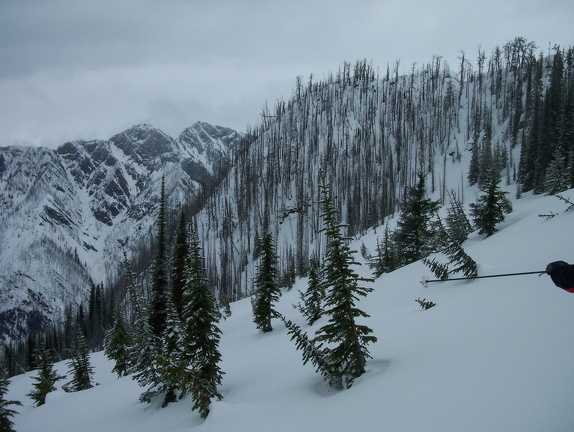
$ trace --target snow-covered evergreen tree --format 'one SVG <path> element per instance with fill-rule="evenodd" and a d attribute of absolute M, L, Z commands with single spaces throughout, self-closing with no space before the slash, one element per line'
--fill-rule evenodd
<path fill-rule="evenodd" d="M 553 158 L 548 167 L 546 172 L 545 183 L 545 189 L 547 194 L 554 195 L 569 188 L 570 180 L 570 174 L 567 169 L 566 164 L 566 159 L 563 155 L 560 149 L 555 150 Z"/>
<path fill-rule="evenodd" d="M 182 295 L 185 283 L 185 278 L 186 260 L 188 256 L 188 235 L 186 225 L 186 220 L 185 213 L 182 208 L 180 215 L 179 225 L 176 233 L 174 250 L 172 262 L 172 281 L 171 298 L 179 316 L 182 317 L 183 303 Z"/>
<path fill-rule="evenodd" d="M 117 307 L 115 313 L 115 318 L 113 327 L 107 331 L 105 339 L 104 352 L 107 357 L 115 362 L 112 372 L 117 373 L 118 377 L 127 375 L 132 361 L 131 356 L 132 339 L 130 331 L 121 312 L 119 307 Z"/>
<path fill-rule="evenodd" d="M 403 201 L 400 207 L 400 215 L 397 222 L 396 239 L 402 264 L 405 265 L 418 260 L 426 256 L 432 252 L 434 248 L 433 239 L 434 233 L 432 227 L 431 220 L 439 205 L 439 201 L 434 201 L 426 197 L 426 176 L 420 168 L 418 174 L 418 181 L 416 186 L 408 187 Z"/>
<path fill-rule="evenodd" d="M 341 389 L 350 387 L 355 379 L 364 373 L 367 360 L 370 356 L 366 345 L 378 341 L 369 327 L 357 323 L 357 318 L 368 318 L 368 314 L 356 307 L 355 301 L 360 297 L 364 297 L 373 289 L 358 285 L 362 282 L 371 282 L 372 280 L 359 277 L 352 267 L 357 264 L 353 257 L 353 252 L 348 245 L 348 239 L 343 236 L 342 231 L 344 227 L 338 220 L 330 189 L 322 173 L 321 178 L 322 215 L 326 240 L 326 252 L 321 277 L 323 288 L 325 292 L 324 315 L 329 317 L 328 323 L 318 330 L 312 342 L 321 354 L 323 367 L 319 370 L 330 382 L 331 386 Z"/>
<path fill-rule="evenodd" d="M 397 246 L 395 239 L 395 233 L 391 231 L 388 225 L 386 225 L 384 230 L 383 239 L 377 239 L 377 253 L 368 260 L 370 268 L 372 268 L 375 277 L 378 277 L 385 273 L 390 272 L 399 267 L 399 260 Z"/>
<path fill-rule="evenodd" d="M 221 316 L 215 298 L 209 288 L 201 248 L 196 232 L 193 228 L 190 233 L 189 254 L 186 273 L 186 283 L 183 294 L 182 339 L 180 345 L 183 367 L 180 371 L 179 385 L 182 391 L 191 395 L 193 402 L 192 410 L 198 410 L 202 419 L 207 417 L 212 399 L 221 399 L 222 397 L 217 388 L 221 383 L 224 372 L 220 368 L 221 355 L 219 351 L 219 344 L 221 332 L 217 324 Z"/>
<path fill-rule="evenodd" d="M 471 213 L 474 224 L 478 230 L 479 234 L 484 234 L 488 237 L 497 232 L 496 225 L 503 221 L 506 214 L 512 212 L 512 206 L 511 202 L 506 196 L 508 192 L 501 191 L 499 185 L 500 179 L 500 175 L 493 169 L 489 178 L 485 185 L 480 191 L 485 192 L 478 198 L 476 202 L 470 204 Z"/>
<path fill-rule="evenodd" d="M 300 297 L 303 303 L 299 305 L 299 310 L 306 317 L 308 325 L 311 325 L 321 317 L 323 313 L 322 303 L 325 295 L 320 279 L 321 267 L 320 258 L 314 253 L 310 260 L 309 265 L 308 283 L 306 291 L 300 293 Z"/>
<path fill-rule="evenodd" d="M 261 255 L 254 283 L 255 287 L 252 302 L 254 321 L 256 327 L 264 332 L 270 332 L 273 330 L 271 321 L 276 314 L 276 312 L 273 308 L 273 303 L 279 300 L 281 293 L 278 282 L 278 258 L 276 252 L 274 239 L 271 233 L 266 232 L 260 240 Z"/>
<path fill-rule="evenodd" d="M 159 212 L 157 222 L 157 231 L 156 252 L 153 269 L 152 284 L 152 296 L 149 315 L 150 325 L 153 333 L 156 337 L 156 341 L 160 342 L 162 334 L 165 328 L 167 312 L 168 289 L 167 266 L 167 258 L 166 224 L 167 226 L 166 214 L 165 177 L 162 178 L 160 197 Z"/>
<path fill-rule="evenodd" d="M 131 261 L 125 258 L 124 265 L 128 287 L 129 302 L 132 313 L 133 325 L 131 333 L 132 343 L 130 350 L 131 360 L 129 366 L 128 373 L 133 374 L 132 379 L 136 380 L 141 387 L 147 388 L 140 396 L 140 402 L 150 402 L 152 398 L 156 395 L 158 386 L 161 381 L 157 368 L 157 361 L 158 355 L 157 348 L 159 345 L 152 330 L 146 305 L 137 292 L 134 275 L 131 269 Z"/>
<path fill-rule="evenodd" d="M 71 358 L 68 363 L 69 373 L 72 377 L 72 379 L 61 387 L 67 392 L 75 392 L 85 390 L 93 387 L 93 374 L 94 372 L 90 362 L 89 355 L 85 339 L 81 331 L 78 334 L 75 348 Z"/>
<path fill-rule="evenodd" d="M 456 197 L 454 191 L 450 190 L 448 193 L 449 205 L 447 209 L 447 215 L 445 220 L 446 224 L 446 230 L 451 240 L 461 245 L 468 237 L 473 230 L 473 227 L 465 213 L 462 202 Z"/>
<path fill-rule="evenodd" d="M 35 403 L 36 406 L 40 406 L 45 403 L 46 395 L 56 389 L 55 383 L 65 377 L 56 373 L 53 366 L 53 363 L 48 353 L 42 349 L 37 352 L 36 359 L 38 375 L 32 378 L 36 381 L 33 384 L 34 390 L 27 394 Z"/>
<path fill-rule="evenodd" d="M 167 317 L 161 350 L 157 360 L 158 370 L 158 374 L 160 377 L 160 382 L 158 386 L 157 392 L 164 395 L 163 407 L 176 400 L 176 391 L 180 386 L 182 372 L 185 368 L 183 357 L 183 337 L 181 329 L 181 319 L 174 303 L 170 300 L 168 303 Z"/>
<path fill-rule="evenodd" d="M 22 406 L 21 402 L 12 400 L 5 399 L 5 396 L 8 390 L 9 379 L 8 379 L 6 371 L 4 369 L 0 369 L 0 431 L 5 432 L 16 432 L 13 428 L 13 424 L 12 417 L 16 414 L 18 414 L 18 412 L 10 408 L 11 405 L 16 406 Z"/>

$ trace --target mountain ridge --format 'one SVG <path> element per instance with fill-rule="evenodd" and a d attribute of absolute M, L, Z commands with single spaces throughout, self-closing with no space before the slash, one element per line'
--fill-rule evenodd
<path fill-rule="evenodd" d="M 228 128 L 197 122 L 175 139 L 148 124 L 136 125 L 106 140 L 76 141 L 67 142 L 55 149 L 31 147 L 5 147 L 0 149 L 0 239 L 2 246 L 0 250 L 0 339 L 14 338 L 26 334 L 26 326 L 38 331 L 60 315 L 67 303 L 78 304 L 85 300 L 91 286 L 114 279 L 123 251 L 135 249 L 141 240 L 148 236 L 155 217 L 161 177 L 165 176 L 170 206 L 175 208 L 220 178 L 230 165 L 233 153 L 241 140 L 241 134 Z"/>

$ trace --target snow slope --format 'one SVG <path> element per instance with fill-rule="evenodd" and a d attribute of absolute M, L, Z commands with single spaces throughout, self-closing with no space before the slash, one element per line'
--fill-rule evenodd
<path fill-rule="evenodd" d="M 226 372 L 221 389 L 223 401 L 213 403 L 211 413 L 204 422 L 192 411 L 190 398 L 161 409 L 158 403 L 148 405 L 137 403 L 141 389 L 129 378 L 117 379 L 111 372 L 112 366 L 100 352 L 92 355 L 98 387 L 70 395 L 60 390 L 50 394 L 46 405 L 35 409 L 25 394 L 31 390 L 33 372 L 12 378 L 8 398 L 22 401 L 24 405 L 14 420 L 18 432 L 60 432 L 91 431 L 153 432 L 247 430 L 251 432 L 286 431 L 441 431 L 533 431 L 571 432 L 574 428 L 574 295 L 555 287 L 547 275 L 538 275 L 433 283 L 426 289 L 419 282 L 423 275 L 431 275 L 426 267 L 418 262 L 381 277 L 373 283 L 374 290 L 359 306 L 372 316 L 364 322 L 372 328 L 379 341 L 370 347 L 371 358 L 367 372 L 350 389 L 340 392 L 330 390 L 310 365 L 303 366 L 300 355 L 280 322 L 274 321 L 274 331 L 269 334 L 259 333 L 252 322 L 250 301 L 246 299 L 232 304 L 233 315 L 221 324 L 222 369 Z M 500 232 L 487 239 L 473 234 L 463 246 L 479 265 L 479 275 L 543 270 L 548 262 L 561 259 L 573 262 L 574 212 L 565 212 L 565 205 L 555 198 L 527 195 L 514 203 L 515 210 L 500 227 Z M 298 289 L 305 290 L 306 280 L 301 278 L 290 292 L 285 292 L 278 306 L 280 311 L 304 327 L 304 320 L 291 305 L 298 302 Z M 358 240 L 354 246 L 358 249 L 363 241 L 373 251 L 380 229 Z M 420 297 L 434 301 L 438 306 L 423 311 L 414 300 Z M 556 212 L 555 217 L 548 221 L 537 214 Z M 358 272 L 368 275 L 370 270 L 363 265 Z M 564 194 L 574 199 L 574 189 Z M 66 364 L 59 364 L 60 371 L 66 371 Z M 320 320 L 311 331 L 325 323 Z"/>

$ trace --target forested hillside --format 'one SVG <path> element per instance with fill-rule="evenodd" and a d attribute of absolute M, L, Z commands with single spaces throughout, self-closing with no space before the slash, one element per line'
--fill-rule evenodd
<path fill-rule="evenodd" d="M 482 185 L 494 165 L 505 183 L 516 185 L 517 195 L 530 190 L 540 193 L 562 190 L 574 182 L 574 50 L 557 47 L 545 54 L 525 38 L 517 38 L 487 56 L 485 52 L 461 53 L 458 65 L 448 65 L 438 56 L 422 66 L 413 65 L 408 74 L 401 74 L 402 66 L 398 62 L 381 70 L 364 61 L 344 64 L 338 72 L 323 79 L 297 77 L 291 99 L 263 109 L 260 125 L 248 132 L 249 139 L 236 156 L 233 169 L 196 218 L 205 251 L 209 276 L 218 294 L 223 298 L 238 299 L 251 293 L 258 239 L 267 229 L 276 237 L 282 278 L 286 285 L 297 275 L 305 275 L 312 251 L 322 252 L 324 245 L 320 228 L 319 172 L 324 172 L 333 192 L 338 210 L 351 236 L 384 223 L 386 217 L 398 210 L 407 186 L 415 184 L 418 168 L 427 175 L 427 192 L 445 204 L 449 190 L 463 203 L 475 198 L 462 196 L 467 183 Z"/>

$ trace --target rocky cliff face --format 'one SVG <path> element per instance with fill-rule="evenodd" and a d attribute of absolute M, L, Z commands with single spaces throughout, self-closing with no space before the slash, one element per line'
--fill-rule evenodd
<path fill-rule="evenodd" d="M 148 125 L 137 125 L 106 140 L 68 142 L 56 149 L 10 147 L 0 149 L 0 340 L 20 336 L 29 327 L 38 328 L 60 314 L 66 303 L 84 301 L 92 283 L 104 282 L 115 275 L 124 250 L 135 245 L 149 234 L 155 220 L 161 177 L 165 177 L 168 206 L 175 207 L 186 199 L 190 199 L 204 186 L 213 185 L 229 167 L 233 150 L 238 146 L 241 135 L 230 129 L 197 122 L 175 139 Z"/>

